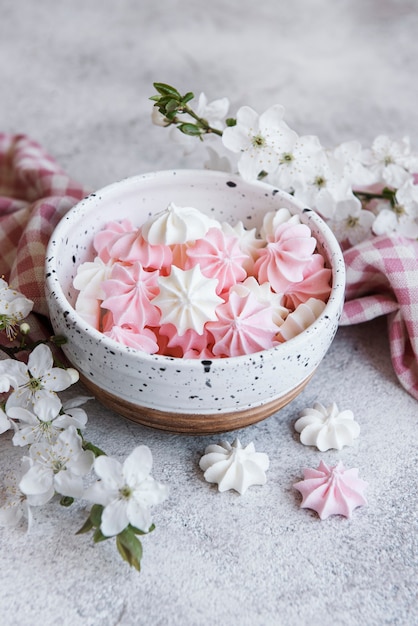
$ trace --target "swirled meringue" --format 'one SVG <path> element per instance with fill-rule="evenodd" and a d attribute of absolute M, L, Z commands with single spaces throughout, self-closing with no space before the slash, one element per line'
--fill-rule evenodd
<path fill-rule="evenodd" d="M 180 244 L 195 240 L 204 237 L 209 228 L 213 226 L 219 226 L 218 222 L 210 218 L 202 212 L 192 207 L 180 207 L 171 202 L 165 211 L 156 214 L 143 224 L 142 229 L 142 235 L 147 242 L 153 245 L 163 244 L 168 245 Z"/>
<path fill-rule="evenodd" d="M 280 327 L 277 336 L 278 341 L 283 342 L 288 340 L 296 336 L 308 328 L 319 316 L 323 311 L 326 305 L 323 301 L 315 298 L 310 298 L 306 302 L 299 305 L 293 312 L 288 315 L 286 319 Z"/>
<path fill-rule="evenodd" d="M 231 290 L 228 300 L 217 308 L 216 314 L 218 319 L 207 323 L 206 328 L 213 336 L 215 341 L 212 351 L 215 356 L 224 356 L 228 357 L 249 354 L 270 348 L 276 345 L 275 335 L 278 327 L 273 322 L 271 305 L 259 302 L 251 292 L 242 297 L 237 293 Z"/>
<path fill-rule="evenodd" d="M 218 294 L 228 290 L 232 285 L 245 279 L 247 274 L 242 264 L 248 259 L 248 255 L 244 254 L 240 248 L 237 236 L 233 236 L 225 235 L 221 229 L 217 228 L 210 228 L 203 239 L 199 239 L 185 251 L 188 258 L 186 265 L 186 269 L 199 264 L 203 274 L 208 277 L 216 277 L 218 282 L 217 289 Z"/>
<path fill-rule="evenodd" d="M 219 444 L 210 445 L 205 449 L 205 454 L 200 460 L 199 466 L 204 472 L 204 477 L 207 482 L 218 484 L 218 489 L 221 493 L 227 490 L 234 490 L 242 495 L 251 485 L 264 485 L 267 480 L 265 472 L 268 470 L 269 464 L 268 454 L 255 452 L 255 448 L 252 442 L 243 448 L 238 438 L 237 439 L 231 444 L 228 442 L 224 441 Z"/>
<path fill-rule="evenodd" d="M 310 446 L 315 446 L 322 452 L 332 448 L 340 450 L 346 445 L 352 445 L 354 439 L 358 437 L 360 432 L 360 425 L 354 420 L 354 416 L 351 410 L 346 410 L 339 412 L 337 405 L 333 403 L 327 408 L 319 402 L 315 402 L 312 408 L 307 408 L 302 411 L 299 418 L 294 425 L 295 429 L 300 435 L 300 440 L 302 444 Z"/>
<path fill-rule="evenodd" d="M 303 469 L 305 479 L 293 485 L 302 495 L 301 508 L 309 508 L 317 512 L 321 520 L 333 515 L 342 515 L 346 517 L 351 517 L 352 511 L 359 506 L 366 505 L 367 501 L 364 495 L 367 483 L 358 477 L 358 469 L 354 468 L 346 470 L 341 461 L 335 466 L 329 468 L 322 460 L 317 469 Z"/>
<path fill-rule="evenodd" d="M 278 226 L 286 222 L 289 222 L 293 224 L 301 224 L 299 216 L 291 214 L 287 208 L 281 208 L 274 211 L 270 211 L 265 214 L 263 218 L 263 222 L 260 231 L 260 235 L 265 239 L 273 237 L 276 230 Z"/>
<path fill-rule="evenodd" d="M 277 293 L 284 293 L 291 283 L 296 283 L 303 280 L 303 273 L 306 267 L 310 262 L 317 243 L 314 237 L 312 237 L 310 228 L 304 224 L 297 224 L 287 221 L 277 227 L 273 237 L 267 239 L 267 245 L 257 251 L 257 257 L 253 270 L 260 283 L 268 281 Z"/>
<path fill-rule="evenodd" d="M 176 327 L 177 333 L 181 336 L 189 329 L 193 329 L 199 334 L 203 334 L 203 328 L 206 322 L 217 319 L 215 308 L 224 301 L 216 294 L 217 282 L 216 278 L 208 278 L 203 275 L 198 264 L 189 270 L 185 270 L 172 266 L 170 276 L 159 276 L 158 281 L 160 292 L 151 302 L 161 310 L 161 323 L 171 323 Z"/>

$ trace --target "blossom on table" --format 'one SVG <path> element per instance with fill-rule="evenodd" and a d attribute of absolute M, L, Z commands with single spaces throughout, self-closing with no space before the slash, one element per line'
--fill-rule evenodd
<path fill-rule="evenodd" d="M 360 425 L 354 420 L 354 416 L 352 410 L 344 410 L 340 412 L 335 402 L 328 407 L 323 406 L 320 402 L 315 402 L 312 407 L 307 408 L 302 411 L 299 418 L 295 424 L 295 429 L 300 435 L 300 440 L 303 445 L 315 446 L 322 452 L 332 448 L 340 450 L 346 445 L 352 445 L 355 438 L 359 437 L 360 431 Z"/>
<path fill-rule="evenodd" d="M 81 409 L 69 408 L 74 414 L 66 413 L 61 406 L 61 402 L 52 401 L 49 399 L 37 403 L 35 407 L 29 409 L 19 406 L 12 406 L 8 407 L 7 412 L 8 417 L 12 419 L 14 423 L 15 433 L 13 437 L 13 444 L 17 446 L 23 446 L 32 444 L 36 442 L 45 441 L 51 443 L 55 442 L 62 431 L 72 425 L 77 429 L 81 430 L 85 428 L 87 421 L 87 414 Z"/>
<path fill-rule="evenodd" d="M 232 444 L 226 441 L 206 447 L 205 453 L 200 460 L 199 465 L 204 472 L 204 477 L 207 482 L 218 484 L 218 489 L 221 493 L 227 490 L 234 490 L 243 495 L 251 485 L 263 485 L 267 482 L 266 473 L 269 467 L 269 459 L 267 454 L 256 452 L 253 441 L 245 447 L 242 446 L 240 440 L 236 439 Z"/>
<path fill-rule="evenodd" d="M 6 413 L 11 406 L 32 407 L 36 408 L 44 402 L 62 406 L 55 392 L 63 391 L 78 380 L 79 376 L 77 371 L 72 368 L 62 368 L 54 367 L 53 356 L 50 348 L 44 344 L 40 344 L 33 349 L 29 356 L 27 364 L 13 359 L 7 359 L 0 361 L 0 390 L 8 391 L 12 386 L 13 390 L 6 402 Z"/>
<path fill-rule="evenodd" d="M 317 512 L 321 520 L 333 515 L 342 515 L 350 518 L 354 508 L 368 504 L 365 495 L 367 483 L 358 477 L 358 468 L 346 469 L 341 461 L 335 466 L 329 467 L 325 462 L 321 461 L 317 469 L 303 469 L 304 479 L 293 486 L 302 494 L 301 508 L 310 508 Z"/>
<path fill-rule="evenodd" d="M 154 505 L 161 503 L 168 497 L 168 488 L 155 480 L 150 474 L 152 467 L 152 455 L 150 449 L 144 445 L 140 445 L 121 463 L 116 459 L 106 456 L 100 456 L 95 459 L 94 468 L 99 480 L 85 490 L 84 497 L 92 502 L 104 506 L 100 527 L 103 534 L 107 537 L 117 535 L 122 532 L 129 524 L 147 533 L 152 523 L 150 508 Z"/>
<path fill-rule="evenodd" d="M 22 475 L 26 473 L 30 467 L 30 461 L 28 457 L 23 457 L 21 465 L 21 472 L 11 472 L 6 474 L 3 478 L 0 490 L 0 526 L 5 527 L 14 527 L 18 525 L 24 517 L 27 519 L 28 526 L 27 530 L 30 531 L 32 523 L 32 515 L 31 506 L 41 506 L 49 500 L 49 494 L 46 498 L 44 494 L 40 496 L 29 496 L 20 489 L 19 484 Z"/>
<path fill-rule="evenodd" d="M 94 454 L 89 450 L 82 450 L 82 440 L 75 427 L 72 425 L 61 432 L 53 444 L 46 441 L 34 443 L 29 448 L 30 467 L 20 480 L 19 487 L 23 493 L 29 496 L 44 496 L 47 502 L 56 492 L 62 495 L 76 498 L 82 496 L 84 490 L 83 477 L 91 470 L 94 460 Z"/>
<path fill-rule="evenodd" d="M 32 309 L 34 303 L 22 294 L 9 287 L 8 283 L 4 279 L 0 278 L 0 331 L 5 331 L 7 336 L 10 340 L 14 339 L 17 333 L 16 327 L 22 320 L 28 316 Z"/>

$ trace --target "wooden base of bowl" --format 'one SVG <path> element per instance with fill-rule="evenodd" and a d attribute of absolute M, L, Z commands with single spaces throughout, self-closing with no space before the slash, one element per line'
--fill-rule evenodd
<path fill-rule="evenodd" d="M 304 381 L 285 395 L 281 397 L 253 408 L 224 413 L 202 414 L 188 414 L 164 412 L 156 409 L 138 406 L 122 399 L 99 387 L 80 373 L 80 380 L 93 394 L 101 404 L 134 422 L 148 427 L 173 433 L 199 435 L 228 432 L 252 425 L 272 415 L 289 403 L 300 393 L 310 380 L 314 372 L 312 372 Z"/>

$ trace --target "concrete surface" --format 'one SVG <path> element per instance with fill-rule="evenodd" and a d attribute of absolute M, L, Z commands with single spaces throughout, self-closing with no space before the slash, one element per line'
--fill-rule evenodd
<path fill-rule="evenodd" d="M 243 497 L 233 492 L 220 493 L 204 481 L 198 463 L 207 444 L 217 442 L 219 436 L 189 437 L 155 432 L 129 422 L 91 401 L 87 436 L 110 454 L 123 457 L 141 442 L 150 446 L 154 456 L 154 476 L 171 487 L 170 499 L 155 509 L 156 531 L 144 539 L 143 571 L 139 575 L 118 558 L 112 541 L 93 547 L 90 537 L 73 535 L 87 515 L 83 502 L 67 510 L 53 503 L 36 511 L 33 532 L 0 531 L 0 616 L 2 626 L 135 626 L 225 626 L 379 626 L 384 625 L 411 626 L 418 623 L 417 580 L 417 403 L 399 386 L 391 366 L 384 319 L 351 328 L 341 328 L 327 356 L 307 388 L 291 405 L 258 425 L 224 436 L 231 441 L 238 435 L 243 443 L 254 441 L 257 450 L 271 456 L 266 486 L 250 488 Z M 182 90 L 205 91 L 210 99 L 228 95 L 232 111 L 245 102 L 261 111 L 277 101 L 285 105 L 287 122 L 301 133 L 317 134 L 325 146 L 356 138 L 366 144 L 381 132 L 399 138 L 407 134 L 418 149 L 418 85 L 416 80 L 418 11 L 416 1 L 363 0 L 225 1 L 74 0 L 66 3 L 53 0 L 0 0 L 0 131 L 25 132 L 44 146 L 74 178 L 93 189 L 129 175 L 157 169 L 202 165 L 202 152 L 184 157 L 162 129 L 151 126 L 149 96 L 153 94 L 152 81 L 170 82 Z M 300 498 L 291 485 L 302 477 L 302 467 L 317 466 L 320 459 L 359 468 L 361 477 L 369 483 L 368 506 L 356 510 L 350 520 L 337 516 L 321 522 L 313 512 L 299 509 Z M 352 409 L 363 431 L 353 447 L 322 453 L 300 444 L 292 426 L 300 410 L 316 401 Z M 3 434 L 0 440 L 0 468 L 4 472 L 20 454 Z"/>

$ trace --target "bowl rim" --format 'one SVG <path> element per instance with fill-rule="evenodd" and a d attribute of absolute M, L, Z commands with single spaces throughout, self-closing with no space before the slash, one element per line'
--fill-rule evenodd
<path fill-rule="evenodd" d="M 224 369 L 258 357 L 270 359 L 277 353 L 297 350 L 299 345 L 304 343 L 307 335 L 314 334 L 327 324 L 329 318 L 340 317 L 345 289 L 345 268 L 342 249 L 331 229 L 318 213 L 286 192 L 264 181 L 246 181 L 238 175 L 221 171 L 200 169 L 174 169 L 172 170 L 157 170 L 124 178 L 104 186 L 79 201 L 64 215 L 55 227 L 47 245 L 45 267 L 45 284 L 48 306 L 50 294 L 54 293 L 54 299 L 64 305 L 67 320 L 75 328 L 89 333 L 92 339 L 96 339 L 111 352 L 119 352 L 128 359 L 138 357 L 153 364 L 181 363 L 183 368 L 200 369 L 203 362 L 210 361 L 213 369 L 217 363 Z M 332 272 L 332 285 L 330 295 L 323 311 L 310 326 L 294 337 L 269 349 L 232 357 L 215 357 L 208 359 L 175 357 L 164 355 L 146 353 L 118 342 L 96 329 L 81 317 L 65 295 L 56 271 L 56 257 L 55 250 L 69 223 L 77 219 L 79 213 L 83 213 L 86 204 L 104 199 L 122 186 L 136 185 L 139 181 L 177 175 L 177 180 L 183 177 L 204 176 L 209 179 L 215 178 L 255 187 L 283 198 L 298 208 L 301 213 L 308 213 L 323 235 L 331 254 L 329 259 Z"/>

